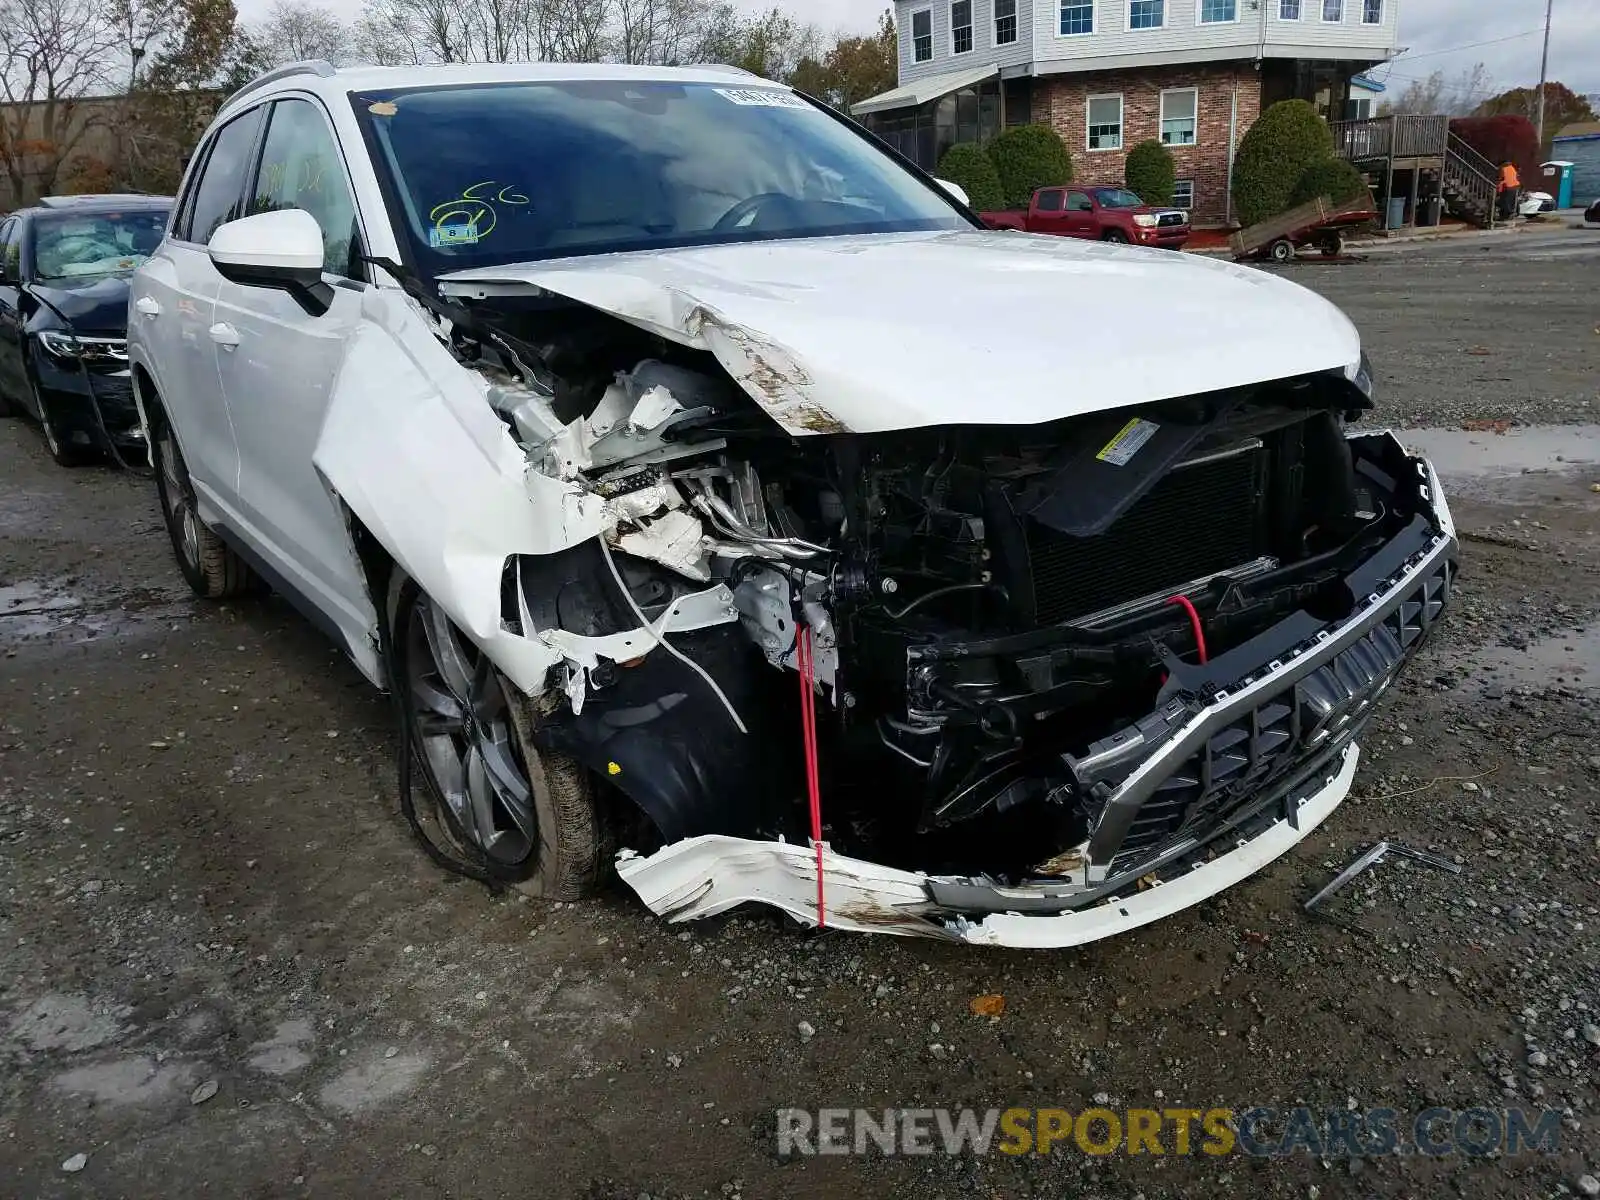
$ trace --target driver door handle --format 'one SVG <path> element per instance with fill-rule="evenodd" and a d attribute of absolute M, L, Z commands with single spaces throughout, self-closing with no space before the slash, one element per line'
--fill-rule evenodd
<path fill-rule="evenodd" d="M 218 323 L 210 326 L 209 333 L 212 340 L 224 349 L 230 351 L 236 349 L 240 341 L 240 336 L 238 332 L 232 325 L 225 323 Z"/>
<path fill-rule="evenodd" d="M 161 306 L 154 298 L 147 296 L 140 296 L 135 303 L 135 308 L 140 314 L 146 317 L 154 317 L 160 314 L 162 310 Z"/>

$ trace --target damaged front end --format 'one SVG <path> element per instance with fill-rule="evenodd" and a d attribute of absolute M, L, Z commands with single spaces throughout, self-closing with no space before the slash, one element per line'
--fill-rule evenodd
<path fill-rule="evenodd" d="M 1145 923 L 1211 895 L 1274 859 L 1328 815 L 1350 789 L 1360 728 L 1447 605 L 1456 561 L 1455 531 L 1433 470 L 1390 435 L 1349 430 L 1369 402 L 1357 371 L 1326 371 L 1031 425 L 944 425 L 873 434 L 844 430 L 810 397 L 804 433 L 761 401 L 783 388 L 751 383 L 767 360 L 739 374 L 693 329 L 678 338 L 551 296 L 490 297 L 474 318 L 494 333 L 458 350 L 537 474 L 602 505 L 601 533 L 552 553 L 511 555 L 501 577 L 500 634 L 546 648 L 537 744 L 577 760 L 647 816 L 651 834 L 620 855 L 618 872 L 658 914 L 685 921 L 753 900 L 839 927 L 1018 945 L 1070 945 Z M 815 747 L 825 844 L 819 853 L 808 828 L 800 669 L 816 695 Z"/>

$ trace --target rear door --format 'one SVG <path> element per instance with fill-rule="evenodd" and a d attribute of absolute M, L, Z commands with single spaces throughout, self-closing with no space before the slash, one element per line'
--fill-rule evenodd
<path fill-rule="evenodd" d="M 1063 190 L 1059 188 L 1045 188 L 1037 191 L 1034 196 L 1030 213 L 1029 227 L 1032 232 L 1055 234 L 1059 235 L 1067 231 L 1063 222 L 1064 213 Z"/>
<path fill-rule="evenodd" d="M 216 228 L 238 215 L 258 144 L 264 107 L 257 107 L 219 128 L 197 153 L 168 237 L 134 277 L 129 323 L 136 323 L 160 398 L 169 414 L 201 506 L 201 516 L 210 523 L 238 529 L 239 452 L 215 367 L 215 355 L 208 335 L 220 279 L 205 248 Z"/>
<path fill-rule="evenodd" d="M 220 278 L 208 340 L 240 449 L 240 508 L 253 542 L 276 575 L 349 634 L 362 637 L 374 619 L 342 513 L 311 463 L 347 340 L 360 320 L 364 275 L 361 228 L 344 156 L 324 108 L 311 97 L 290 96 L 273 103 L 246 208 L 247 215 L 298 207 L 315 218 L 323 234 L 325 281 L 332 284 L 332 305 L 325 313 L 310 315 L 288 291 L 240 285 Z"/>
<path fill-rule="evenodd" d="M 1065 232 L 1070 236 L 1097 240 L 1100 232 L 1094 210 L 1094 203 L 1088 192 L 1082 189 L 1073 188 L 1066 191 L 1065 208 Z"/>

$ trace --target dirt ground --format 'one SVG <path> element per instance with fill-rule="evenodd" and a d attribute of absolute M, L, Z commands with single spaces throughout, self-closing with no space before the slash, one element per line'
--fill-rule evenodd
<path fill-rule="evenodd" d="M 1355 794 L 1316 834 L 1268 869 L 1209 903 L 1121 938 L 1066 953 L 989 952 L 886 937 L 802 934 L 757 911 L 690 928 L 665 927 L 620 888 L 585 906 L 540 905 L 442 875 L 417 852 L 397 812 L 387 706 L 312 628 L 276 600 L 214 606 L 191 600 L 172 565 L 150 483 L 106 468 L 55 469 L 30 425 L 0 423 L 0 1195 L 19 1196 L 881 1197 L 1465 1196 L 1519 1198 L 1586 1194 L 1600 1167 L 1600 596 L 1599 234 L 1525 234 L 1389 252 L 1352 265 L 1287 268 L 1343 305 L 1366 335 L 1380 382 L 1381 414 L 1439 457 L 1463 534 L 1464 571 L 1454 616 L 1388 700 L 1368 736 Z M 777 1107 L 1127 1107 L 1552 1107 L 1562 1114 L 1559 1150 L 1511 1157 L 1088 1157 L 1068 1143 L 1049 1156 L 779 1157 Z M 1302 901 L 1379 837 L 1459 858 L 1460 876 L 1402 861 L 1380 863 L 1333 906 L 1351 926 L 1306 918 Z M 1530 422 L 1505 434 L 1459 431 L 1476 417 Z M 973 996 L 1003 994 L 999 1019 L 971 1015 Z"/>

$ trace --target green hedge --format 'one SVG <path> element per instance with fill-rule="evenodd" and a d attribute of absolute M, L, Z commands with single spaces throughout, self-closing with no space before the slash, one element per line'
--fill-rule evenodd
<path fill-rule="evenodd" d="M 1310 165 L 1301 175 L 1290 198 L 1289 207 L 1305 203 L 1319 196 L 1327 196 L 1336 204 L 1364 195 L 1370 198 L 1370 189 L 1364 177 L 1350 162 L 1340 159 L 1324 159 Z"/>
<path fill-rule="evenodd" d="M 1288 100 L 1271 105 L 1253 124 L 1240 143 L 1234 169 L 1233 196 L 1239 219 L 1246 226 L 1286 211 L 1300 179 L 1312 165 L 1332 157 L 1333 143 L 1331 131 L 1308 101 Z"/>
<path fill-rule="evenodd" d="M 1071 157 L 1061 137 L 1048 126 L 1033 124 L 1008 129 L 990 142 L 986 150 L 998 173 L 1006 207 L 1027 207 L 1035 188 L 1045 186 L 1057 186 L 1070 182 L 1072 177 Z"/>
<path fill-rule="evenodd" d="M 959 185 L 967 192 L 971 207 L 977 211 L 995 210 L 1005 207 L 1005 196 L 998 171 L 988 154 L 977 144 L 959 144 L 951 147 L 940 160 L 934 173 L 937 177 Z"/>
<path fill-rule="evenodd" d="M 1129 152 L 1125 166 L 1125 182 L 1128 189 L 1137 194 L 1146 205 L 1169 205 L 1172 201 L 1177 171 L 1172 154 L 1160 141 L 1152 139 L 1141 142 Z"/>

